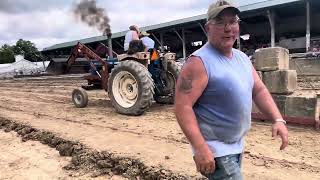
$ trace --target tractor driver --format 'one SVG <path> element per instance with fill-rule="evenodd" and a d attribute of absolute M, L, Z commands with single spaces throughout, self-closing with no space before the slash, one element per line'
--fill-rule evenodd
<path fill-rule="evenodd" d="M 138 26 L 134 25 L 132 25 L 129 27 L 129 31 L 128 31 L 125 36 L 124 47 L 124 51 L 128 51 L 129 45 L 132 40 L 139 40 L 139 36 L 140 32 Z"/>

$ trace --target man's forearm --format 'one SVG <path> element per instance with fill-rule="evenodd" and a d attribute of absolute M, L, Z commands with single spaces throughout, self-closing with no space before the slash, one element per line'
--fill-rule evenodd
<path fill-rule="evenodd" d="M 176 116 L 179 124 L 182 130 L 190 143 L 195 149 L 200 148 L 204 145 L 206 145 L 205 141 L 201 133 L 192 107 L 188 107 L 182 106 L 184 107 L 176 108 Z"/>
<path fill-rule="evenodd" d="M 261 112 L 267 116 L 272 120 L 281 119 L 282 117 L 271 95 L 267 89 L 266 88 L 262 88 L 253 98 L 253 99 L 255 103 Z"/>

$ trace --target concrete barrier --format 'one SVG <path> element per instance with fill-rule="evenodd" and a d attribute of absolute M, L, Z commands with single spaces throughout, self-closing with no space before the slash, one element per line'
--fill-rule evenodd
<path fill-rule="evenodd" d="M 254 65 L 257 71 L 267 71 L 284 70 L 288 70 L 289 68 L 289 52 L 287 49 L 279 47 L 274 47 L 272 48 L 264 48 L 257 50 L 254 55 Z"/>
<path fill-rule="evenodd" d="M 296 59 L 290 59 L 289 64 L 289 68 L 292 70 L 296 70 L 298 75 L 316 75 L 320 76 L 320 58 L 300 58 Z"/>
<path fill-rule="evenodd" d="M 263 72 L 263 81 L 266 86 L 270 92 L 270 93 L 279 94 L 290 94 L 294 92 L 296 90 L 297 86 L 297 74 L 295 70 L 281 70 L 277 71 Z"/>
<path fill-rule="evenodd" d="M 318 104 L 317 99 L 317 95 L 315 94 L 309 94 L 311 95 L 295 96 L 289 96 L 286 98 L 285 109 L 285 115 L 291 117 L 298 117 L 311 118 L 315 119 L 315 120 L 319 118 L 318 106 L 316 105 Z"/>
<path fill-rule="evenodd" d="M 285 115 L 286 104 L 287 96 L 283 95 L 278 95 L 272 94 L 273 99 L 275 102 L 279 110 L 282 115 Z"/>
<path fill-rule="evenodd" d="M 285 119 L 290 123 L 294 124 L 309 125 L 314 126 L 319 129 L 320 127 L 320 95 L 313 94 L 295 95 L 278 95 L 272 94 L 272 96 L 280 112 L 284 118 Z M 255 104 L 253 102 L 252 113 L 252 118 L 255 119 L 266 120 L 270 120 L 268 117 L 261 113 Z"/>

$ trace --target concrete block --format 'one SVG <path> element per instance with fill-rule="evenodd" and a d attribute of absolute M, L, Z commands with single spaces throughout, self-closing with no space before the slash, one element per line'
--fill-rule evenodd
<path fill-rule="evenodd" d="M 316 94 L 308 94 L 310 95 L 296 96 L 287 96 L 285 108 L 285 114 L 286 116 L 295 117 L 300 117 L 316 119 L 319 117 L 318 110 L 317 98 Z"/>
<path fill-rule="evenodd" d="M 283 116 L 285 115 L 285 111 L 287 96 L 283 95 L 280 95 L 272 94 L 273 99 L 275 102 L 280 112 Z"/>
<path fill-rule="evenodd" d="M 289 52 L 287 49 L 280 47 L 274 47 L 270 48 L 263 48 L 256 51 L 254 55 L 255 62 L 254 65 L 257 71 L 267 71 L 284 70 L 288 70 L 289 68 Z"/>
<path fill-rule="evenodd" d="M 320 59 L 304 58 L 299 58 L 297 59 L 290 59 L 289 64 L 289 69 L 296 70 L 299 76 L 300 75 L 315 75 L 320 76 Z"/>
<path fill-rule="evenodd" d="M 320 128 L 320 95 L 312 94 L 302 94 L 286 95 L 282 95 L 272 94 L 272 96 L 280 112 L 283 116 L 291 117 L 292 118 L 309 118 L 315 120 L 315 128 Z M 260 113 L 260 112 L 255 104 L 253 102 L 253 107 L 252 112 L 255 113 Z"/>
<path fill-rule="evenodd" d="M 272 94 L 273 99 L 275 102 L 279 110 L 282 115 L 285 115 L 285 111 L 286 99 L 287 96 L 283 95 L 280 95 Z M 253 101 L 252 106 L 252 113 L 261 113 L 261 112 L 258 108 L 256 104 Z"/>
<path fill-rule="evenodd" d="M 296 90 L 297 86 L 297 74 L 295 70 L 281 70 L 277 71 L 263 72 L 263 81 L 266 86 L 271 93 L 278 94 L 290 94 L 294 92 Z"/>

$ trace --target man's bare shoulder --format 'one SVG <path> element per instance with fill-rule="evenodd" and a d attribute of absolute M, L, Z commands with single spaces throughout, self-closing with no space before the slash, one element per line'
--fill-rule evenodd
<path fill-rule="evenodd" d="M 196 56 L 190 56 L 186 61 L 184 65 L 183 66 L 182 71 L 187 71 L 198 72 L 198 73 L 203 71 L 204 70 L 204 66 L 202 61 L 200 57 Z"/>
<path fill-rule="evenodd" d="M 203 87 L 205 87 L 207 82 L 207 78 L 204 67 L 200 58 L 195 56 L 192 56 L 187 59 L 180 73 L 178 81 L 178 92 L 182 93 L 187 94 L 191 93 L 194 89 L 199 89 L 199 87 L 202 91 Z"/>

